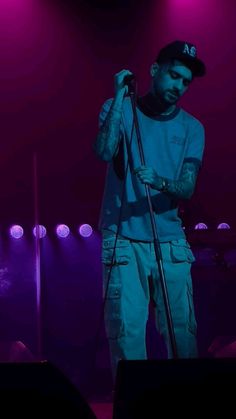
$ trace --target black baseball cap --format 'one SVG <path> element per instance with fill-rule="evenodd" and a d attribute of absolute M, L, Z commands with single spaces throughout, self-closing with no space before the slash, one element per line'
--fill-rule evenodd
<path fill-rule="evenodd" d="M 160 50 L 156 60 L 157 63 L 162 63 L 167 61 L 171 59 L 176 59 L 181 61 L 185 63 L 187 67 L 189 67 L 195 77 L 199 77 L 204 76 L 206 72 L 206 68 L 204 63 L 197 56 L 197 50 L 196 46 L 188 42 L 182 41 L 177 40 L 168 44 Z"/>

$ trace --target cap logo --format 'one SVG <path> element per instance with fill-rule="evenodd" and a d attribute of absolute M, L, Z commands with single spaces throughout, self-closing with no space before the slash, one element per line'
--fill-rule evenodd
<path fill-rule="evenodd" d="M 183 53 L 189 55 L 194 58 L 195 56 L 196 58 L 197 52 L 196 48 L 195 46 L 191 46 L 191 47 L 186 43 L 184 44 Z"/>

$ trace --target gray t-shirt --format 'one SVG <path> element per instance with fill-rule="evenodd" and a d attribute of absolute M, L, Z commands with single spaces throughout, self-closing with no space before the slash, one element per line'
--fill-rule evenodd
<path fill-rule="evenodd" d="M 99 223 L 99 228 L 116 232 L 119 224 L 119 234 L 135 240 L 146 241 L 153 241 L 153 235 L 149 209 L 145 192 L 145 187 L 133 173 L 133 169 L 141 165 L 135 129 L 133 129 L 133 114 L 130 99 L 126 97 L 123 104 L 122 118 L 120 128 L 120 134 L 121 138 L 118 153 L 108 165 L 104 194 Z M 204 147 L 204 129 L 202 124 L 194 117 L 179 107 L 170 117 L 154 118 L 147 116 L 137 108 L 137 114 L 145 160 L 145 165 L 153 167 L 159 175 L 176 181 L 180 174 L 184 161 L 194 159 L 201 163 Z M 164 242 L 186 237 L 182 227 L 182 222 L 178 215 L 178 202 L 169 195 L 150 188 L 151 197 L 159 241 Z M 101 126 L 111 106 L 112 99 L 108 99 L 103 106 L 98 120 Z M 123 202 L 121 211 L 121 202 Z"/>

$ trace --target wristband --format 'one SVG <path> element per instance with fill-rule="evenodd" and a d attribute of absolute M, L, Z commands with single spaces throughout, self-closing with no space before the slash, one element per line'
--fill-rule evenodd
<path fill-rule="evenodd" d="M 162 184 L 160 189 L 159 190 L 163 192 L 169 191 L 168 190 L 168 183 L 166 179 L 164 178 L 162 178 Z"/>

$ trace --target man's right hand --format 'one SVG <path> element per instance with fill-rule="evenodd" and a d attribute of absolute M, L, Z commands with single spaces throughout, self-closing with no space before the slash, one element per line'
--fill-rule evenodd
<path fill-rule="evenodd" d="M 127 70 L 124 69 L 119 72 L 115 74 L 114 78 L 115 88 L 115 98 L 119 100 L 123 101 L 124 96 L 128 93 L 128 86 L 124 84 L 124 78 L 129 75 L 133 75 L 132 74 L 129 70 Z"/>

